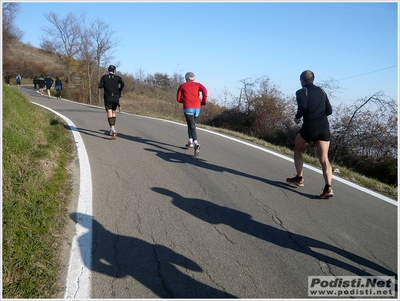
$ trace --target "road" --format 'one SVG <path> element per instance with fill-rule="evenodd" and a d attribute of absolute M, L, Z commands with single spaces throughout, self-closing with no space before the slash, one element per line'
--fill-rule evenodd
<path fill-rule="evenodd" d="M 118 114 L 116 127 L 119 133 L 116 141 L 109 139 L 105 109 L 41 96 L 30 88 L 23 87 L 22 91 L 33 102 L 50 108 L 71 120 L 81 136 L 87 151 L 91 174 L 93 213 L 88 218 L 92 221 L 89 235 L 92 245 L 90 260 L 85 266 L 90 272 L 90 298 L 307 298 L 308 276 L 397 275 L 398 250 L 397 228 L 397 206 L 339 181 L 333 181 L 335 196 L 330 200 L 318 199 L 324 184 L 321 174 L 309 169 L 305 170 L 305 188 L 290 188 L 284 181 L 295 173 L 293 162 L 257 148 L 199 129 L 198 134 L 202 149 L 198 158 L 192 156 L 193 150 L 183 147 L 187 140 L 187 126 L 171 122 L 128 114 Z M 73 221 L 76 217 L 76 212 L 70 215 Z"/>

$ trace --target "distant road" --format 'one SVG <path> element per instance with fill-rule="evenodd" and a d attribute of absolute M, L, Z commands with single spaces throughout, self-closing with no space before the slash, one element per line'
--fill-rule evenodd
<path fill-rule="evenodd" d="M 119 133 L 116 141 L 109 140 L 105 109 L 44 97 L 23 86 L 22 91 L 34 102 L 52 109 L 69 118 L 75 125 L 85 144 L 91 169 L 93 212 L 90 216 L 80 216 L 92 221 L 90 233 L 93 248 L 90 262 L 85 266 L 90 272 L 90 298 L 307 298 L 307 276 L 397 275 L 398 250 L 397 245 L 397 206 L 339 181 L 333 181 L 335 196 L 330 200 L 318 199 L 324 185 L 321 173 L 305 169 L 305 187 L 296 189 L 287 186 L 284 180 L 295 172 L 293 162 L 257 148 L 204 131 L 198 131 L 201 148 L 200 157 L 194 159 L 191 148 L 186 150 L 187 126 L 166 121 L 127 114 L 118 114 L 116 128 Z"/>

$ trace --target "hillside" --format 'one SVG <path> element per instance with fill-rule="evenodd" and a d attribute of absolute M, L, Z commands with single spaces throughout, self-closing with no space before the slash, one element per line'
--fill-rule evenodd
<path fill-rule="evenodd" d="M 57 76 L 61 78 L 65 78 L 65 72 L 56 55 L 21 42 L 15 41 L 6 51 L 7 57 L 3 62 L 3 74 L 9 72 L 13 79 L 17 74 L 21 74 L 23 78 L 23 84 L 31 84 L 34 76 L 44 75 L 48 74 L 53 78 Z M 124 76 L 126 85 L 121 100 L 121 106 L 124 111 L 145 115 L 148 114 L 157 117 L 171 118 L 183 121 L 181 109 L 175 100 L 175 93 L 169 89 L 167 90 L 157 86 L 148 87 L 141 89 L 140 84 L 134 88 L 129 75 Z M 79 90 L 75 92 L 71 89 L 69 97 L 64 91 L 64 96 L 79 102 L 87 102 L 76 97 L 75 94 L 81 94 Z M 102 106 L 102 96 L 98 102 L 95 96 L 93 104 Z"/>
<path fill-rule="evenodd" d="M 12 75 L 20 73 L 25 78 L 33 78 L 34 75 L 39 76 L 40 74 L 44 75 L 48 73 L 56 76 L 60 73 L 62 73 L 58 59 L 56 55 L 37 48 L 27 44 L 22 43 L 18 41 L 14 41 L 11 45 L 4 47 L 3 60 L 3 73 L 8 72 Z"/>

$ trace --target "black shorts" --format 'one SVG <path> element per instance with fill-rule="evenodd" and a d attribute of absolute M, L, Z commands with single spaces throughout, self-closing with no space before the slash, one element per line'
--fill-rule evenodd
<path fill-rule="evenodd" d="M 107 111 L 110 110 L 116 111 L 118 106 L 119 106 L 119 103 L 111 102 L 106 102 L 104 103 L 105 107 L 105 108 Z"/>
<path fill-rule="evenodd" d="M 324 141 L 330 141 L 331 134 L 329 128 L 330 127 L 316 128 L 312 129 L 308 128 L 306 128 L 303 126 L 300 130 L 300 136 L 309 144 L 311 143 L 309 142 Z"/>

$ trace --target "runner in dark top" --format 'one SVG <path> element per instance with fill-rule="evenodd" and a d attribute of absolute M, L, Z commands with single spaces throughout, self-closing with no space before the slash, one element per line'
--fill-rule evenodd
<path fill-rule="evenodd" d="M 45 85 L 45 83 L 44 79 L 42 75 L 40 75 L 39 79 L 38 77 L 39 92 L 42 96 L 43 94 L 43 89 Z"/>
<path fill-rule="evenodd" d="M 44 80 L 46 86 L 48 97 L 49 99 L 51 94 L 50 92 L 51 90 L 51 86 L 52 86 L 54 81 L 53 80 L 48 74 Z"/>
<path fill-rule="evenodd" d="M 98 86 L 100 88 L 104 88 L 104 103 L 107 114 L 108 122 L 110 126 L 110 136 L 115 139 L 117 133 L 115 129 L 116 119 L 116 110 L 119 105 L 120 107 L 119 100 L 121 96 L 121 92 L 124 87 L 124 83 L 121 77 L 115 74 L 116 68 L 113 64 L 108 67 L 109 74 L 103 75 Z"/>
<path fill-rule="evenodd" d="M 328 157 L 328 153 L 330 142 L 330 133 L 329 124 L 327 116 L 332 115 L 332 108 L 327 95 L 323 89 L 314 85 L 314 72 L 307 70 L 301 74 L 300 78 L 301 84 L 303 88 L 296 92 L 297 107 L 297 112 L 294 119 L 294 123 L 299 124 L 303 117 L 303 124 L 295 139 L 294 156 L 294 162 L 297 173 L 295 177 L 286 179 L 287 183 L 292 186 L 304 186 L 303 171 L 303 158 L 302 153 L 310 142 L 314 142 L 317 146 L 317 154 L 322 167 L 323 175 L 325 181 L 325 185 L 323 192 L 320 196 L 322 198 L 329 198 L 333 197 L 333 190 L 331 186 L 332 174 L 332 169 Z"/>
<path fill-rule="evenodd" d="M 55 84 L 55 88 L 57 92 L 57 99 L 61 99 L 62 82 L 59 78 L 60 77 L 56 77 Z"/>
<path fill-rule="evenodd" d="M 9 73 L 7 72 L 5 77 L 4 80 L 5 78 L 5 82 L 9 87 L 10 83 L 10 79 L 11 77 Z"/>

